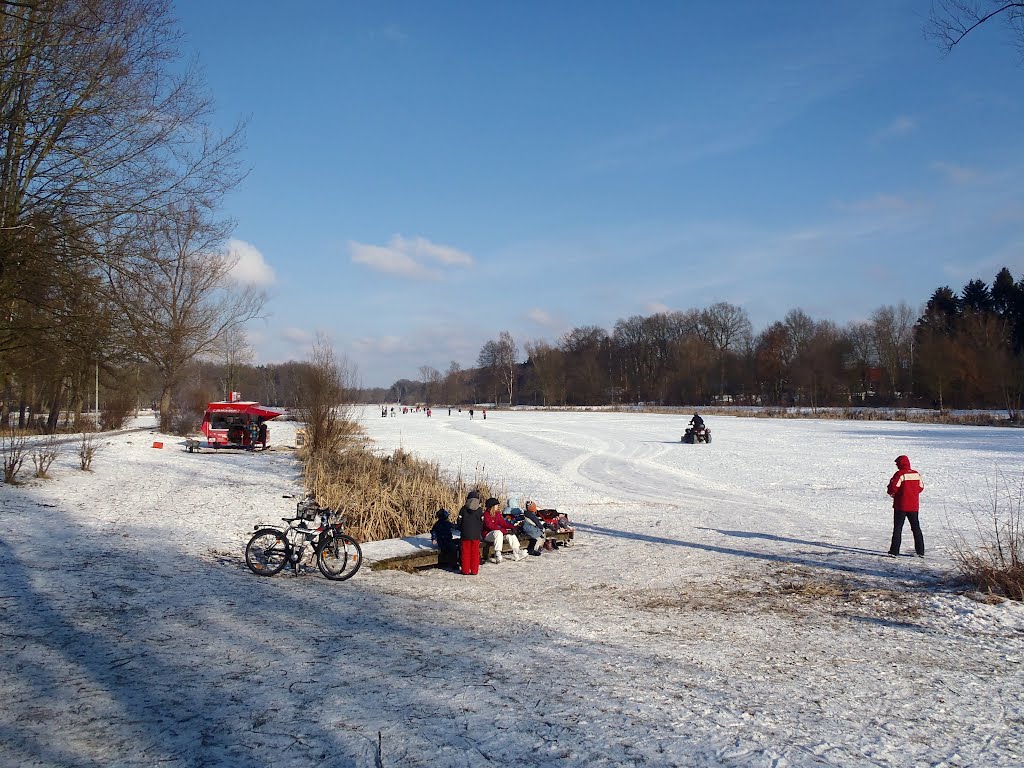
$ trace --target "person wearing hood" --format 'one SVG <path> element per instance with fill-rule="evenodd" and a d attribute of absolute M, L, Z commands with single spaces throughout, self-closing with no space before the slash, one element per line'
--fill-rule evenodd
<path fill-rule="evenodd" d="M 544 524 L 538 515 L 536 502 L 531 500 L 526 502 L 526 507 L 524 513 L 523 533 L 530 539 L 530 545 L 528 549 L 528 554 L 540 557 L 546 541 L 544 531 Z"/>
<path fill-rule="evenodd" d="M 480 564 L 480 550 L 483 531 L 483 510 L 481 506 L 479 492 L 473 491 L 468 494 L 466 504 L 461 508 L 457 521 L 460 530 L 461 564 L 461 571 L 463 575 L 478 575 Z"/>
<path fill-rule="evenodd" d="M 895 459 L 897 470 L 890 480 L 887 489 L 888 495 L 893 498 L 893 532 L 888 555 L 896 558 L 900 553 L 902 531 L 905 520 L 909 521 L 913 535 L 916 555 L 923 558 L 925 553 L 923 535 L 919 521 L 919 496 L 924 488 L 923 480 L 920 474 L 912 468 L 909 458 L 904 454 Z"/>
<path fill-rule="evenodd" d="M 458 564 L 459 560 L 459 549 L 453 539 L 453 526 L 449 518 L 449 512 L 445 509 L 440 509 L 436 514 L 436 521 L 431 530 L 431 543 L 437 546 L 440 554 L 446 562 Z"/>
<path fill-rule="evenodd" d="M 513 561 L 519 561 L 523 556 L 520 550 L 520 544 L 513 527 L 503 516 L 499 507 L 499 501 L 496 497 L 487 498 L 483 520 L 484 540 L 493 543 L 494 551 L 493 563 L 498 564 L 503 561 L 502 551 L 504 540 L 508 540 L 511 547 Z"/>

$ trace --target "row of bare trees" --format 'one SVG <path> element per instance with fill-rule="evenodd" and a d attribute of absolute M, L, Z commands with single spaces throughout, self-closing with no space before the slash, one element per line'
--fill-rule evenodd
<path fill-rule="evenodd" d="M 212 105 L 197 70 L 179 62 L 179 33 L 172 21 L 170 0 L 24 0 L 0 3 L 0 400 L 1 417 L 45 410 L 51 432 L 61 411 L 79 411 L 100 370 L 107 386 L 123 390 L 144 366 L 158 373 L 162 427 L 169 428 L 174 397 L 187 363 L 212 350 L 223 336 L 260 312 L 264 296 L 230 278 L 234 261 L 223 248 L 230 226 L 217 214 L 225 193 L 240 180 L 241 125 L 221 135 L 211 128 Z"/>
<path fill-rule="evenodd" d="M 969 282 L 958 295 L 946 286 L 936 291 L 922 314 L 904 304 L 879 307 L 865 320 L 840 326 L 829 320 L 817 320 L 797 308 L 755 335 L 745 310 L 723 301 L 702 309 L 636 316 L 618 321 L 610 332 L 595 326 L 575 327 L 554 343 L 541 339 L 524 343 L 525 362 L 508 331 L 482 346 L 475 369 L 463 369 L 453 361 L 445 375 L 429 365 L 420 368 L 420 381 L 402 379 L 387 390 L 363 391 L 365 399 L 394 402 L 595 405 L 641 402 L 663 404 L 743 403 L 776 406 L 924 405 L 938 407 L 1002 407 L 1018 415 L 1024 386 L 1024 278 L 1017 282 L 1005 267 L 990 286 L 980 279 Z"/>

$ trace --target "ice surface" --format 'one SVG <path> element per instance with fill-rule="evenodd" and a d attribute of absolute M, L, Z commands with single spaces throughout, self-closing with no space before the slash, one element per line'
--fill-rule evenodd
<path fill-rule="evenodd" d="M 576 547 L 515 563 L 485 564 L 476 578 L 436 569 L 419 575 L 363 570 L 351 581 L 333 584 L 316 573 L 260 579 L 243 567 L 242 549 L 254 525 L 290 514 L 300 482 L 292 424 L 274 422 L 268 452 L 186 453 L 181 439 L 149 432 L 104 435 L 91 474 L 78 471 L 74 443 L 66 444 L 50 479 L 0 489 L 0 596 L 1 764 L 34 766 L 181 765 L 477 766 L 482 765 L 1016 766 L 1024 763 L 1024 609 L 1016 604 L 989 605 L 970 598 L 948 578 L 950 530 L 972 531 L 971 503 L 984 510 L 1000 486 L 1021 478 L 1024 436 L 1017 430 L 858 422 L 707 418 L 715 439 L 709 446 L 678 442 L 687 418 L 653 414 L 489 411 L 487 421 L 441 410 L 383 419 L 371 406 L 362 421 L 380 449 L 404 447 L 470 479 L 483 475 L 509 491 L 569 513 L 577 528 Z M 922 518 L 929 558 L 884 559 L 892 519 L 885 484 L 902 452 L 925 477 Z M 367 556 L 382 557 L 408 544 L 366 543 Z"/>

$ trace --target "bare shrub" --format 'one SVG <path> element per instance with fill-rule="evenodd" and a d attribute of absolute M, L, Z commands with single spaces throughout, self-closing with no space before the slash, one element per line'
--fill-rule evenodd
<path fill-rule="evenodd" d="M 34 476 L 38 478 L 44 478 L 48 477 L 48 471 L 58 456 L 59 452 L 59 444 L 54 436 L 50 436 L 46 441 L 32 448 L 31 459 L 35 469 Z"/>
<path fill-rule="evenodd" d="M 99 421 L 100 428 L 104 430 L 118 430 L 123 428 L 129 417 L 134 411 L 134 398 L 130 392 L 117 391 L 109 395 L 100 412 Z"/>
<path fill-rule="evenodd" d="M 305 424 L 306 432 L 305 454 L 314 464 L 332 457 L 342 451 L 360 432 L 351 412 L 352 392 L 355 388 L 354 381 L 354 372 L 345 360 L 339 361 L 327 340 L 319 334 L 314 343 L 311 359 L 303 368 L 300 375 L 298 405 L 296 410 L 299 420 Z"/>
<path fill-rule="evenodd" d="M 983 511 L 971 508 L 977 534 L 970 540 L 960 532 L 952 532 L 952 557 L 962 577 L 981 592 L 996 594 L 1018 601 L 1024 601 L 1024 475 L 1015 480 L 1002 476 L 1000 486 L 990 487 L 988 507 Z"/>
<path fill-rule="evenodd" d="M 175 393 L 170 414 L 170 434 L 182 436 L 190 435 L 198 431 L 208 404 L 217 398 L 215 392 L 207 385 L 200 383 L 196 383 L 180 387 Z"/>
<path fill-rule="evenodd" d="M 99 447 L 94 434 L 90 433 L 83 433 L 80 444 L 79 449 L 80 466 L 82 471 L 91 471 L 91 465 L 94 457 Z"/>
<path fill-rule="evenodd" d="M 8 484 L 15 484 L 17 476 L 23 465 L 28 453 L 28 448 L 25 435 L 19 435 L 12 429 L 0 431 L 0 453 L 2 457 L 3 481 Z"/>

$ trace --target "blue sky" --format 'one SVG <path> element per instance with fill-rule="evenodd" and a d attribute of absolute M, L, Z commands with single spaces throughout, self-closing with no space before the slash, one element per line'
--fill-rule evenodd
<path fill-rule="evenodd" d="M 587 324 L 611 329 L 617 319 L 726 301 L 743 306 L 758 332 L 793 308 L 842 324 L 903 300 L 916 309 L 941 284 L 958 289 L 975 276 L 990 281 L 1002 266 L 1024 275 L 1024 100 L 1024 69 L 1008 35 L 999 23 L 981 27 L 946 57 L 922 33 L 930 3 L 923 0 L 749 2 L 331 2 L 316 0 L 295 7 L 259 0 L 175 0 L 187 51 L 198 56 L 224 128 L 247 117 L 246 179 L 227 201 L 242 267 L 268 289 L 267 318 L 250 324 L 250 337 L 260 363 L 307 358 L 314 333 L 325 332 L 365 386 L 388 386 L 398 378 L 418 379 L 420 365 L 473 367 L 481 346 L 507 329 L 519 346 Z"/>

